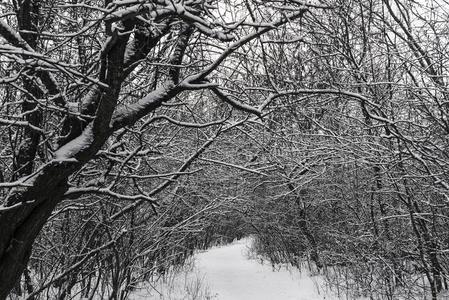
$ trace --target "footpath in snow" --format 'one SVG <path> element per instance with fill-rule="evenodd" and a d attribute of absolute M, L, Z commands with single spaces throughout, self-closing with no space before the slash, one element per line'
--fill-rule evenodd
<path fill-rule="evenodd" d="M 268 263 L 261 264 L 258 260 L 248 258 L 248 252 L 251 242 L 251 238 L 246 238 L 228 245 L 215 247 L 203 252 L 197 253 L 194 257 L 194 268 L 183 271 L 173 276 L 164 282 L 160 282 L 151 288 L 141 290 L 129 297 L 133 300 L 153 299 L 158 300 L 189 300 L 193 299 L 208 300 L 276 300 L 335 300 L 340 299 L 334 294 L 327 290 L 321 276 L 311 276 L 309 271 L 305 270 L 301 272 L 296 269 L 287 270 L 286 268 L 275 269 Z"/>
<path fill-rule="evenodd" d="M 307 271 L 301 272 L 294 270 L 287 270 L 283 268 L 277 271 L 273 271 L 272 265 L 266 263 L 262 264 L 254 259 L 248 259 L 247 254 L 250 243 L 250 239 L 244 239 L 232 244 L 220 247 L 215 247 L 209 250 L 196 255 L 195 264 L 200 274 L 204 276 L 204 283 L 207 284 L 212 295 L 217 295 L 212 299 L 223 300 L 303 300 L 328 299 L 335 299 L 322 290 L 322 281 L 320 277 L 311 277 Z"/>

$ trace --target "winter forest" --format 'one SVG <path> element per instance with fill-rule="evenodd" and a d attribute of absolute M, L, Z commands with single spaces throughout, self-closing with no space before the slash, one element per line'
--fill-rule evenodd
<path fill-rule="evenodd" d="M 0 1 L 0 299 L 126 299 L 141 285 L 152 285 L 162 276 L 182 267 L 196 251 L 252 235 L 255 254 L 271 263 L 298 267 L 306 262 L 330 284 L 347 288 L 349 300 L 357 295 L 373 299 L 442 299 L 448 288 L 449 271 L 449 3 L 445 0 L 6 0 Z"/>

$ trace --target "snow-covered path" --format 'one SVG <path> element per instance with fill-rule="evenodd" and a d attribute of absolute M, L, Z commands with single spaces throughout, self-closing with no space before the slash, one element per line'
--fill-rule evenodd
<path fill-rule="evenodd" d="M 218 295 L 213 299 L 222 300 L 302 300 L 335 299 L 319 290 L 320 277 L 308 277 L 308 272 L 288 271 L 284 269 L 274 272 L 269 264 L 262 265 L 255 260 L 249 260 L 245 254 L 250 243 L 250 239 L 244 239 L 232 244 L 220 247 L 216 247 L 202 253 L 196 254 L 196 267 L 200 273 L 204 275 L 204 282 L 208 284 L 211 294 Z"/>

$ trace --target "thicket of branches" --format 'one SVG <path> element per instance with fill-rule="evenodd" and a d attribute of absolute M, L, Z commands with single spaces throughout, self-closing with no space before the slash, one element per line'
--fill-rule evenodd
<path fill-rule="evenodd" d="M 289 82 L 292 68 L 302 75 L 288 88 L 293 91 L 304 90 L 301 96 L 285 97 L 277 101 L 277 114 L 273 115 L 273 123 L 264 125 L 271 142 L 264 144 L 270 149 L 266 159 L 275 168 L 260 185 L 265 201 L 254 201 L 253 218 L 261 233 L 257 238 L 256 250 L 276 263 L 289 262 L 298 265 L 308 257 L 317 268 L 327 274 L 332 284 L 375 298 L 421 298 L 424 289 L 434 300 L 441 291 L 447 289 L 448 263 L 448 167 L 449 143 L 447 77 L 447 27 L 445 4 L 433 1 L 426 6 L 407 1 L 371 1 L 364 3 L 341 1 L 338 9 L 327 10 L 317 15 L 309 14 L 304 17 L 301 47 L 289 45 L 277 45 L 267 52 L 279 55 L 272 63 L 272 70 L 291 69 L 276 73 L 277 84 Z"/>
<path fill-rule="evenodd" d="M 385 0 L 356 1 L 334 0 L 318 2 L 238 0 L 139 0 L 80 0 L 64 1 L 10 0 L 0 3 L 0 228 L 0 299 L 21 294 L 25 299 L 86 297 L 124 299 L 135 289 L 180 266 L 196 250 L 253 233 L 257 252 L 275 263 L 301 264 L 307 258 L 332 284 L 375 298 L 411 297 L 429 292 L 434 300 L 447 286 L 448 267 L 449 131 L 447 3 L 433 0 L 424 5 L 413 1 Z"/>

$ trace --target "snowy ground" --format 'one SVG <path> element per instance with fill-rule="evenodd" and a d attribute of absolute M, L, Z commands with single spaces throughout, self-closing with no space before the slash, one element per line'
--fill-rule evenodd
<path fill-rule="evenodd" d="M 209 284 L 210 291 L 216 294 L 218 300 L 272 300 L 276 299 L 283 300 L 300 300 L 333 299 L 321 289 L 322 282 L 319 277 L 314 277 L 308 276 L 308 272 L 290 271 L 282 268 L 278 271 L 273 271 L 272 265 L 266 264 L 261 265 L 258 261 L 248 259 L 246 254 L 249 243 L 249 239 L 244 239 L 233 244 L 222 247 L 213 248 L 206 252 L 196 255 L 196 267 L 204 274 L 205 282 Z"/>
<path fill-rule="evenodd" d="M 275 271 L 269 263 L 261 264 L 258 260 L 248 258 L 248 248 L 250 244 L 250 239 L 244 239 L 225 246 L 215 247 L 209 250 L 197 254 L 194 259 L 194 268 L 177 276 L 167 283 L 156 286 L 157 294 L 153 290 L 151 298 L 141 290 L 140 297 L 134 294 L 133 300 L 147 299 L 168 300 L 195 300 L 200 299 L 229 300 L 305 300 L 338 299 L 335 295 L 325 289 L 322 278 L 318 276 L 311 276 L 308 271 L 289 270 L 282 268 Z"/>

